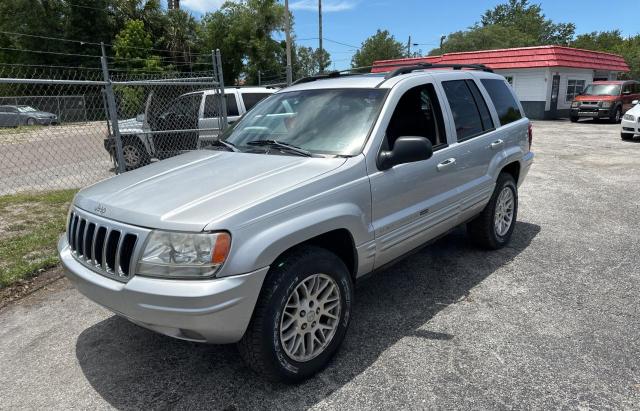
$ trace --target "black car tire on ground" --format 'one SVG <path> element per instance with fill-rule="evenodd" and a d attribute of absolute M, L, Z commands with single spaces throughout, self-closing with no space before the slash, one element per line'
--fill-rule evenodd
<path fill-rule="evenodd" d="M 143 144 L 138 140 L 127 139 L 123 141 L 123 154 L 125 161 L 125 170 L 128 171 L 136 169 L 146 165 L 150 163 L 150 158 Z M 117 155 L 116 157 L 116 163 L 117 161 Z"/>
<path fill-rule="evenodd" d="M 570 121 L 573 123 L 575 123 L 579 121 L 579 117 L 577 116 L 570 116 Z"/>
<path fill-rule="evenodd" d="M 476 244 L 483 248 L 493 250 L 499 249 L 505 246 L 509 242 L 516 225 L 518 206 L 518 195 L 516 182 L 511 174 L 502 171 L 497 180 L 494 192 L 489 202 L 481 214 L 473 220 L 467 224 L 467 230 L 470 237 Z M 501 235 L 497 231 L 495 221 L 499 197 L 505 188 L 510 190 L 513 197 L 512 214 L 510 225 L 507 231 Z"/>
<path fill-rule="evenodd" d="M 255 371 L 273 380 L 289 382 L 301 381 L 310 377 L 324 368 L 342 343 L 348 327 L 353 299 L 353 286 L 350 274 L 342 260 L 330 251 L 316 246 L 304 246 L 285 254 L 274 263 L 265 280 L 250 323 L 244 336 L 238 344 L 238 349 L 245 363 Z M 281 332 L 285 319 L 290 317 L 294 335 L 303 333 L 307 330 L 302 339 L 306 339 L 307 335 L 316 336 L 321 324 L 322 313 L 317 315 L 317 326 L 305 324 L 312 309 L 308 313 L 291 306 L 291 298 L 303 283 L 318 275 L 324 275 L 332 281 L 331 286 L 340 292 L 330 301 L 339 301 L 338 320 L 330 320 L 333 330 L 321 349 L 315 356 L 303 362 L 296 361 L 288 354 L 283 342 Z M 321 297 L 326 288 L 316 289 L 317 294 L 313 293 L 313 286 L 306 301 L 313 301 L 317 297 L 316 307 L 328 306 Z M 285 318 L 285 310 L 293 309 L 293 316 L 289 310 Z M 293 345 L 296 346 L 296 336 Z"/>
<path fill-rule="evenodd" d="M 634 139 L 633 138 L 634 134 L 632 133 L 621 133 L 621 139 L 626 141 Z"/>
<path fill-rule="evenodd" d="M 610 122 L 614 124 L 620 123 L 622 118 L 622 110 L 619 106 L 615 109 L 614 114 L 610 119 Z"/>
<path fill-rule="evenodd" d="M 33 118 L 28 118 L 26 122 L 26 125 L 31 126 L 37 125 L 36 124 L 36 120 Z"/>

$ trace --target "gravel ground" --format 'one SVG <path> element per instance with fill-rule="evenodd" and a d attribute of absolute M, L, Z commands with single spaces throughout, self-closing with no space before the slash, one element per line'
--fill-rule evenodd
<path fill-rule="evenodd" d="M 16 192 L 53 190 L 82 187 L 112 176 L 113 163 L 103 145 L 103 141 L 107 134 L 106 122 L 89 122 L 37 128 L 24 130 L 0 129 L 0 195 L 18 193 Z"/>
<path fill-rule="evenodd" d="M 270 384 L 244 368 L 234 346 L 207 346 L 178 341 L 149 332 L 110 314 L 79 295 L 64 279 L 0 311 L 0 409 L 208 408 L 213 409 L 416 409 L 420 408 L 461 409 L 529 408 L 538 409 L 637 409 L 640 405 L 640 302 L 640 142 L 622 142 L 618 126 L 601 123 L 536 122 L 534 126 L 536 161 L 521 191 L 519 222 L 510 246 L 497 252 L 481 252 L 469 244 L 462 229 L 358 286 L 352 325 L 341 351 L 325 372 L 303 384 L 292 386 Z"/>

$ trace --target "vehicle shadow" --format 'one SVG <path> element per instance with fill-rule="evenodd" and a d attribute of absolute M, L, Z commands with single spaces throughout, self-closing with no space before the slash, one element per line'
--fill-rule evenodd
<path fill-rule="evenodd" d="M 255 374 L 244 366 L 234 345 L 214 346 L 179 341 L 153 333 L 116 316 L 111 317 L 83 331 L 76 342 L 77 359 L 88 382 L 111 406 L 119 409 L 200 408 L 233 410 L 252 408 L 275 409 L 308 408 L 327 397 L 367 369 L 386 350 L 401 339 L 408 336 L 439 341 L 445 345 L 456 336 L 428 330 L 428 321 L 441 310 L 464 300 L 472 288 L 496 271 L 508 264 L 526 248 L 540 231 L 540 226 L 519 221 L 510 245 L 502 250 L 490 252 L 479 250 L 468 241 L 464 229 L 459 229 L 392 267 L 359 284 L 357 289 L 351 326 L 342 348 L 325 371 L 305 383 L 294 385 L 272 383 Z"/>

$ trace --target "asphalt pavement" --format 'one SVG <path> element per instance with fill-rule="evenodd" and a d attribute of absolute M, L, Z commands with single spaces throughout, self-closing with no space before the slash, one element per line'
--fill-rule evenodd
<path fill-rule="evenodd" d="M 519 220 L 511 245 L 497 252 L 480 251 L 469 243 L 462 228 L 358 286 L 351 326 L 340 352 L 326 370 L 303 384 L 289 386 L 267 382 L 244 366 L 234 346 L 210 346 L 174 340 L 137 327 L 86 300 L 63 279 L 0 312 L 0 409 L 238 409 L 523 409 L 640 409 L 640 141 L 623 142 L 619 134 L 620 126 L 594 122 L 571 123 L 562 121 L 534 123 L 535 164 L 520 192 Z"/>

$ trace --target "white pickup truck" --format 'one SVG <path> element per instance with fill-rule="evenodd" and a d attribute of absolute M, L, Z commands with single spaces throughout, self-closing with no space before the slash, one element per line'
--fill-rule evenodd
<path fill-rule="evenodd" d="M 217 136 L 218 132 L 214 129 L 220 129 L 220 119 L 217 114 L 219 105 L 216 90 L 204 90 L 184 94 L 171 101 L 159 115 L 150 116 L 146 114 L 119 122 L 119 130 L 122 137 L 123 153 L 126 170 L 132 170 L 148 164 L 152 158 L 164 159 L 186 151 L 198 149 Z M 260 101 L 274 93 L 277 89 L 262 87 L 236 87 L 225 90 L 228 123 L 233 123 Z M 104 142 L 105 149 L 115 158 L 115 139 L 111 134 Z M 180 130 L 197 130 L 202 130 L 198 132 Z M 166 131 L 162 133 L 153 133 L 161 130 Z M 176 130 L 176 132 L 165 132 L 168 130 Z"/>

